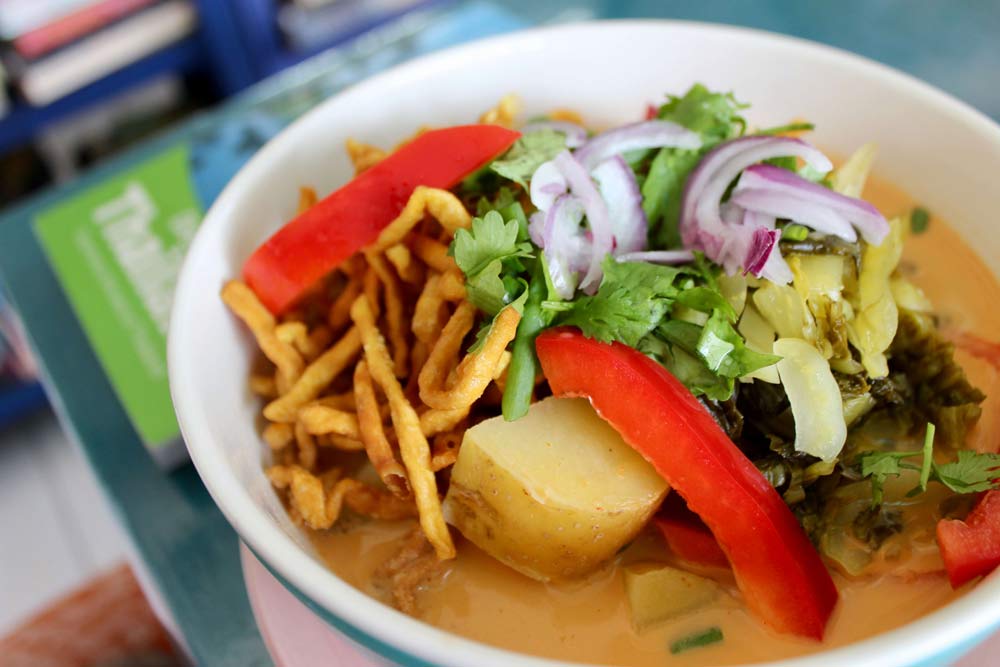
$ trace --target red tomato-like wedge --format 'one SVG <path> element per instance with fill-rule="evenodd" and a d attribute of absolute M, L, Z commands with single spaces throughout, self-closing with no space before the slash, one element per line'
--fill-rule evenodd
<path fill-rule="evenodd" d="M 711 530 L 728 560 L 749 608 L 764 622 L 778 631 L 821 640 L 839 594 L 820 556 L 785 503 L 747 457 L 731 441 L 692 394 L 663 367 L 636 350 L 619 343 L 608 344 L 589 339 L 576 329 L 557 328 L 541 333 L 535 344 L 544 374 L 555 396 L 586 396 L 598 413 L 638 452 L 645 457 Z"/>
<path fill-rule="evenodd" d="M 653 520 L 654 525 L 659 529 L 672 552 L 683 560 L 703 566 L 723 568 L 729 568 L 729 561 L 712 533 L 700 518 L 689 509 L 679 494 L 669 494 Z"/>
<path fill-rule="evenodd" d="M 282 312 L 295 302 L 300 296 L 342 262 L 376 239 L 380 231 L 399 215 L 417 185 L 448 189 L 508 148 L 520 136 L 518 132 L 494 125 L 467 125 L 425 132 L 349 182 L 285 225 L 253 253 L 243 268 L 244 279 L 265 306 L 275 314 Z"/>
<path fill-rule="evenodd" d="M 951 585 L 956 588 L 979 576 L 985 576 L 1000 566 L 1000 490 L 993 490 L 985 493 L 964 521 L 946 519 L 939 521 L 937 528 L 937 538 Z"/>

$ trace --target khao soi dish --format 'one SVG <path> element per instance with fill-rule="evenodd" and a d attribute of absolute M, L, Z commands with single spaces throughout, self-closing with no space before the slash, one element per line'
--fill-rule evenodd
<path fill-rule="evenodd" d="M 876 149 L 866 144 L 838 167 L 803 137 L 812 127 L 804 121 L 766 129 L 748 127 L 736 98 L 696 86 L 624 126 L 596 131 L 568 110 L 518 123 L 512 97 L 471 125 L 422 130 L 391 152 L 350 141 L 357 177 L 322 200 L 304 187 L 298 215 L 257 250 L 221 297 L 254 334 L 261 352 L 249 384 L 263 399 L 262 438 L 272 449 L 266 474 L 336 572 L 363 590 L 443 628 L 507 648 L 570 660 L 635 665 L 743 662 L 806 653 L 889 629 L 945 603 L 1000 563 L 1000 466 L 985 393 L 996 381 L 997 347 L 976 335 L 995 329 L 997 284 L 956 234 L 890 189 L 869 187 L 886 215 L 863 197 Z M 928 295 L 948 295 L 938 312 Z"/>

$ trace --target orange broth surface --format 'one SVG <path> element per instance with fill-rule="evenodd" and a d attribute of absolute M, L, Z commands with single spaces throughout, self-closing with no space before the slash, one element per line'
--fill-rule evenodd
<path fill-rule="evenodd" d="M 716 665 L 756 662 L 802 655 L 855 642 L 902 625 L 941 607 L 961 595 L 948 586 L 934 540 L 934 512 L 942 494 L 928 493 L 926 501 L 906 511 L 907 530 L 889 540 L 898 556 L 883 575 L 855 578 L 833 574 L 842 598 L 822 644 L 771 632 L 745 609 L 730 574 L 713 573 L 730 594 L 712 606 L 639 634 L 632 630 L 619 566 L 629 562 L 670 560 L 660 539 L 646 532 L 615 561 L 584 581 L 551 585 L 534 581 L 497 562 L 466 541 L 458 538 L 458 553 L 443 581 L 421 593 L 419 618 L 442 629 L 501 648 L 563 660 L 634 667 Z M 929 296 L 946 332 L 967 332 L 989 341 L 1000 334 L 1000 285 L 981 259 L 942 220 L 932 218 L 928 231 L 908 238 L 901 270 Z M 338 575 L 361 590 L 370 592 L 371 572 L 397 549 L 394 543 L 411 524 L 369 522 L 351 528 L 312 534 L 312 540 L 325 560 Z M 988 397 L 971 445 L 982 450 L 995 450 L 1000 432 L 1000 375 L 994 366 L 959 349 L 956 354 L 971 379 Z M 914 202 L 898 189 L 874 179 L 864 194 L 888 216 L 910 212 Z M 670 643 L 713 626 L 722 629 L 724 642 L 671 656 Z"/>

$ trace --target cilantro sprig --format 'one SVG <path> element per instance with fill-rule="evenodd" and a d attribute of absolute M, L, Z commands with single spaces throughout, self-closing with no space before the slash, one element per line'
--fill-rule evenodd
<path fill-rule="evenodd" d="M 458 266 L 466 276 L 467 299 L 488 315 L 495 315 L 507 305 L 515 302 L 526 290 L 527 284 L 520 275 L 525 269 L 518 259 L 533 257 L 533 249 L 530 243 L 518 240 L 520 229 L 517 219 L 505 220 L 498 211 L 489 211 L 482 217 L 473 218 L 471 230 L 459 229 L 456 233 L 450 250 Z"/>
<path fill-rule="evenodd" d="M 539 366 L 534 349 L 535 336 L 552 323 L 552 314 L 542 310 L 541 304 L 550 294 L 542 254 L 535 255 L 535 249 L 527 239 L 526 219 L 519 203 L 514 200 L 509 190 L 502 189 L 494 202 L 481 201 L 478 209 L 480 216 L 473 219 L 471 229 L 456 232 L 450 251 L 466 278 L 467 299 L 488 315 L 494 316 L 509 304 L 523 314 L 511 347 L 512 357 L 508 369 L 502 404 L 503 415 L 508 420 L 514 420 L 524 415 L 530 405 Z M 492 319 L 485 321 L 470 351 L 478 349 L 492 325 Z"/>
<path fill-rule="evenodd" d="M 545 301 L 542 306 L 554 315 L 556 323 L 578 327 L 589 337 L 606 342 L 620 342 L 638 349 L 664 365 L 693 392 L 717 400 L 726 400 L 732 395 L 736 378 L 777 362 L 779 357 L 750 350 L 735 328 L 737 314 L 719 290 L 715 269 L 702 260 L 683 267 L 662 266 L 640 262 L 620 262 L 610 257 L 603 263 L 604 277 L 597 293 L 591 296 L 581 296 L 572 301 Z M 676 317 L 680 309 L 702 313 L 702 322 L 698 324 Z"/>
<path fill-rule="evenodd" d="M 861 475 L 870 479 L 872 487 L 872 506 L 881 505 L 884 499 L 884 486 L 889 477 L 898 477 L 908 470 L 920 472 L 919 484 L 909 492 L 910 496 L 926 491 L 930 482 L 940 483 L 956 494 L 970 494 L 1000 488 L 1000 454 L 990 453 L 980 453 L 968 450 L 960 450 L 955 461 L 939 464 L 933 460 L 934 424 L 928 424 L 922 450 L 913 452 L 874 452 L 865 454 L 860 457 Z M 912 459 L 922 455 L 921 465 L 917 465 Z"/>
<path fill-rule="evenodd" d="M 566 148 L 566 140 L 564 134 L 551 130 L 546 129 L 527 133 L 520 137 L 506 153 L 491 163 L 489 167 L 493 172 L 518 184 L 527 189 L 529 180 L 537 168 L 543 163 L 552 159 Z"/>

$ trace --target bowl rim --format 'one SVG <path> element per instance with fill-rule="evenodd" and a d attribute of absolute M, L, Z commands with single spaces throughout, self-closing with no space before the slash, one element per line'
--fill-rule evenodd
<path fill-rule="evenodd" d="M 326 620 L 365 647 L 409 667 L 464 667 L 472 659 L 477 667 L 598 667 L 522 654 L 458 636 L 402 614 L 359 591 L 303 551 L 290 537 L 266 519 L 208 436 L 207 420 L 196 404 L 197 386 L 185 361 L 183 331 L 195 316 L 190 306 L 204 290 L 192 266 L 200 253 L 208 229 L 236 223 L 231 213 L 242 191 L 273 169 L 271 154 L 333 106 L 350 103 L 351 99 L 412 73 L 445 68 L 466 55 L 508 48 L 547 36 L 578 33 L 581 38 L 594 31 L 674 30 L 715 33 L 763 46 L 783 45 L 828 63 L 872 77 L 888 89 L 904 89 L 921 104 L 931 106 L 1000 149 L 1000 126 L 968 104 L 912 76 L 862 56 L 808 40 L 757 29 L 704 22 L 663 19 L 628 19 L 592 21 L 527 29 L 459 45 L 411 60 L 350 86 L 302 115 L 261 148 L 227 185 L 210 208 L 185 257 L 177 284 L 168 333 L 168 370 L 170 389 L 180 428 L 192 460 L 210 495 L 239 535 L 272 571 Z M 906 625 L 848 645 L 799 657 L 759 664 L 774 667 L 815 667 L 849 663 L 858 667 L 920 664 L 936 655 L 970 645 L 1000 624 L 1000 571 L 958 599 Z"/>

